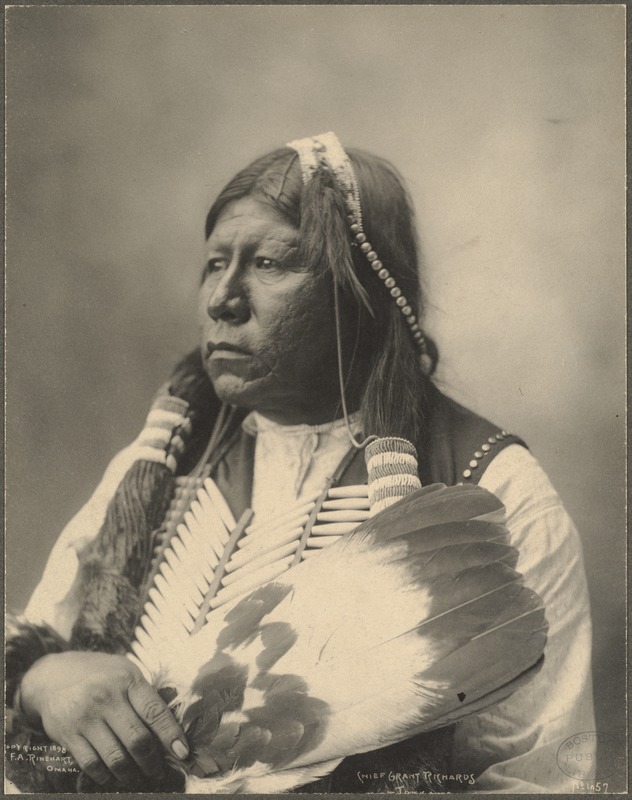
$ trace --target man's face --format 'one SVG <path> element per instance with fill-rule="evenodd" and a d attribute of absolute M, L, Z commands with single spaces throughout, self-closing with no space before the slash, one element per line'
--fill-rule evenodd
<path fill-rule="evenodd" d="M 207 264 L 199 297 L 199 316 L 202 334 L 201 345 L 205 368 L 220 399 L 235 405 L 258 410 L 275 420 L 287 424 L 303 422 L 313 424 L 331 419 L 339 399 L 336 362 L 335 323 L 329 277 L 316 275 L 297 260 L 297 231 L 275 208 L 249 197 L 230 203 L 223 209 L 207 242 Z"/>

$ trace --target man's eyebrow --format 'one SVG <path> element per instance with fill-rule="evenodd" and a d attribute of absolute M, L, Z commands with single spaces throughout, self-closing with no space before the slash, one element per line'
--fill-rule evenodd
<path fill-rule="evenodd" d="M 281 238 L 272 236 L 270 237 L 265 237 L 265 239 L 262 237 L 261 241 L 267 240 L 268 241 L 278 242 L 284 246 L 290 248 L 294 248 L 298 247 L 298 237 L 293 236 L 287 238 Z"/>

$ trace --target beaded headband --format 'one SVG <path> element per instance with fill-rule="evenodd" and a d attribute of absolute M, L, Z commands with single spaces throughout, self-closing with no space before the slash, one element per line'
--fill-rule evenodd
<path fill-rule="evenodd" d="M 363 230 L 361 207 L 357 180 L 350 159 L 333 131 L 312 137 L 291 141 L 287 145 L 298 153 L 304 184 L 308 183 L 319 169 L 324 169 L 332 173 L 336 183 L 343 193 L 348 214 L 348 219 L 355 243 L 365 255 L 373 270 L 381 280 L 400 310 L 422 355 L 427 355 L 426 341 L 411 305 L 398 286 L 395 280 L 381 262 Z"/>

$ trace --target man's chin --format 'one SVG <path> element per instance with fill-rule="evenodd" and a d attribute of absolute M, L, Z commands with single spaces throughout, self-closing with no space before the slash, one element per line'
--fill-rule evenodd
<path fill-rule="evenodd" d="M 266 383 L 263 378 L 247 381 L 234 375 L 223 375 L 216 377 L 211 377 L 212 384 L 215 392 L 220 401 L 232 405 L 251 409 L 255 409 L 262 398 L 262 383 Z"/>

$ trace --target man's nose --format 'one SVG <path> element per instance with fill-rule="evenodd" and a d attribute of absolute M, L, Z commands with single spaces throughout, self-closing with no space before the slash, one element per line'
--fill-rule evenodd
<path fill-rule="evenodd" d="M 250 308 L 241 277 L 238 264 L 229 266 L 212 286 L 207 303 L 207 313 L 215 321 L 222 321 L 234 324 L 240 324 L 246 321 L 250 315 Z"/>

